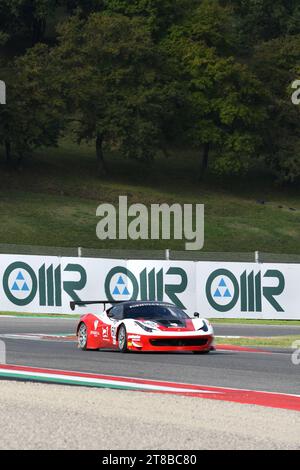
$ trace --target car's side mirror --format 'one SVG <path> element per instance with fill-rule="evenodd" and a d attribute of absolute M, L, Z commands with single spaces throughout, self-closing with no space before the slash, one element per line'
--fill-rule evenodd
<path fill-rule="evenodd" d="M 200 318 L 200 314 L 197 312 L 195 312 L 194 315 L 195 318 Z"/>

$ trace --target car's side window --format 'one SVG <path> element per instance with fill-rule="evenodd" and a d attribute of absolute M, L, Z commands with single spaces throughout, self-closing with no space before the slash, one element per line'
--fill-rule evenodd
<path fill-rule="evenodd" d="M 123 317 L 123 305 L 116 305 L 110 310 L 108 315 L 109 317 L 110 318 L 116 320 L 121 320 Z"/>

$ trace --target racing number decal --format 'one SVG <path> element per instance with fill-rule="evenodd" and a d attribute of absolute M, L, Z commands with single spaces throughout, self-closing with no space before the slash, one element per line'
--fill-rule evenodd
<path fill-rule="evenodd" d="M 116 338 L 117 326 L 117 322 L 113 322 L 115 323 L 111 326 L 111 333 L 112 341 L 115 346 L 116 343 Z"/>
<path fill-rule="evenodd" d="M 110 328 L 109 325 L 104 325 L 103 323 L 102 330 L 102 336 L 103 340 L 109 341 L 107 340 L 111 339 L 109 337 Z"/>

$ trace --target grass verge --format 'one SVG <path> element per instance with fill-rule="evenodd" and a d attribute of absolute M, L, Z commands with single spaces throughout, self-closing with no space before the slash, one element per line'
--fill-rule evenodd
<path fill-rule="evenodd" d="M 0 312 L 0 316 L 9 316 L 29 318 L 79 318 L 80 316 L 81 315 L 67 314 L 40 314 L 23 313 L 17 312 Z"/>
<path fill-rule="evenodd" d="M 269 174 L 257 170 L 245 177 L 218 177 L 209 173 L 201 184 L 198 179 L 199 156 L 194 152 L 187 150 L 172 150 L 168 159 L 158 155 L 155 161 L 147 164 L 121 158 L 117 153 L 107 155 L 109 174 L 100 178 L 95 173 L 96 166 L 94 148 L 88 145 L 76 146 L 67 138 L 60 142 L 59 148 L 40 151 L 27 160 L 22 172 L 7 168 L 0 160 L 0 208 L 1 216 L 0 237 L 2 243 L 8 243 L 47 246 L 132 249 L 184 249 L 184 242 L 179 240 L 98 240 L 96 236 L 96 225 L 100 219 L 96 217 L 96 208 L 100 203 L 109 202 L 117 206 L 119 195 L 128 195 L 128 204 L 143 203 L 148 206 L 152 203 L 201 203 L 205 204 L 205 240 L 204 251 L 243 252 L 268 252 L 271 246 L 274 253 L 300 253 L 300 193 L 298 187 L 281 188 L 275 187 Z M 0 147 L 0 156 L 3 151 Z"/>
<path fill-rule="evenodd" d="M 221 344 L 225 344 L 238 346 L 255 347 L 266 347 L 290 349 L 295 349 L 300 348 L 300 335 L 291 335 L 287 336 L 267 337 L 240 338 L 232 338 L 216 337 L 215 340 L 217 346 Z M 294 344 L 299 341 L 298 345 Z"/>
<path fill-rule="evenodd" d="M 300 320 L 263 320 L 241 319 L 227 319 L 220 319 L 213 318 L 209 319 L 212 324 L 238 324 L 261 325 L 271 325 L 288 326 L 300 326 Z M 28 317 L 34 317 L 39 318 L 43 317 L 56 318 L 78 318 L 81 316 L 78 314 L 46 314 L 40 313 L 36 314 L 15 312 L 4 312 L 0 312 L 0 316 L 5 316 Z"/>
<path fill-rule="evenodd" d="M 240 325 L 238 324 L 249 325 L 268 325 L 273 326 L 271 325 L 277 326 L 275 325 L 282 326 L 299 326 L 300 328 L 300 320 L 269 320 L 251 319 L 229 318 L 222 319 L 218 318 L 209 318 L 210 322 L 214 324 L 235 324 Z"/>

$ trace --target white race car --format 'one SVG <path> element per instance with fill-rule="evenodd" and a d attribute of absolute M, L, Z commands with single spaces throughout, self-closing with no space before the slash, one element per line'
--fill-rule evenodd
<path fill-rule="evenodd" d="M 194 314 L 194 318 L 190 318 L 184 311 L 172 304 L 156 301 L 130 301 L 120 302 L 106 300 L 108 301 L 89 301 L 71 302 L 71 307 L 74 311 L 76 305 L 83 306 L 91 304 L 104 304 L 104 311 L 98 314 L 88 313 L 81 316 L 77 329 L 78 346 L 83 350 L 112 349 L 117 349 L 121 352 L 134 351 L 157 351 L 161 352 L 180 351 L 189 351 L 200 354 L 207 353 L 214 349 L 213 343 L 214 339 L 213 329 L 208 320 L 200 318 L 199 314 Z M 106 304 L 110 304 L 110 308 L 106 308 Z"/>

